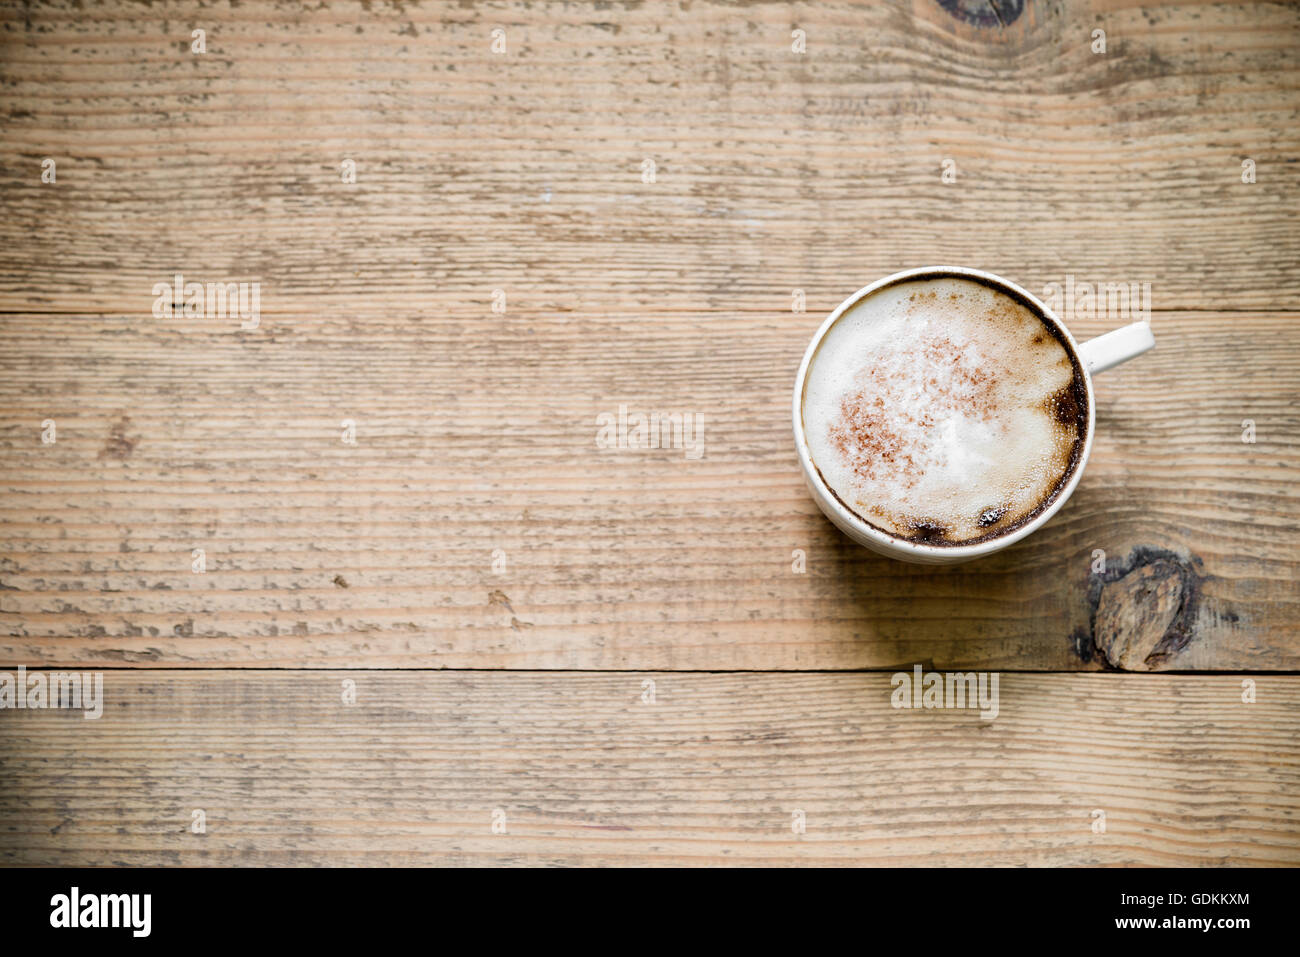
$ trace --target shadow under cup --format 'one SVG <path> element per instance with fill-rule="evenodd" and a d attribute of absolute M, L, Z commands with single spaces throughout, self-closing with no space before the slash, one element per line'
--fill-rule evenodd
<path fill-rule="evenodd" d="M 908 561 L 927 563 L 951 563 L 972 559 L 1004 548 L 1029 534 L 1055 514 L 1075 488 L 1090 453 L 1095 418 L 1091 378 L 1081 357 L 1078 344 L 1053 312 L 1020 286 L 987 272 L 960 267 L 925 267 L 890 275 L 858 291 L 843 302 L 823 323 L 808 346 L 795 383 L 793 415 L 796 446 L 810 491 L 825 515 L 854 541 L 883 554 Z M 993 526 L 988 534 L 953 541 L 946 539 L 944 526 L 922 522 L 915 523 L 913 535 L 903 535 L 874 523 L 835 492 L 812 457 L 807 440 L 807 427 L 829 428 L 829 420 L 824 417 L 806 424 L 804 414 L 809 375 L 831 330 L 844 315 L 877 294 L 900 284 L 939 280 L 977 284 L 1011 300 L 1028 311 L 1062 347 L 1073 369 L 1069 384 L 1054 397 L 1057 420 L 1076 424 L 1075 437 L 1068 452 L 1067 463 L 1049 491 L 1015 520 Z"/>

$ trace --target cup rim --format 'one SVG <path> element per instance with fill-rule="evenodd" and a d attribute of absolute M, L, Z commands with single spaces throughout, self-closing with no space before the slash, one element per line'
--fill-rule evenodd
<path fill-rule="evenodd" d="M 850 529 L 889 552 L 898 552 L 924 559 L 950 562 L 979 557 L 1005 548 L 1025 538 L 1051 519 L 1072 495 L 1090 458 L 1095 430 L 1095 399 L 1091 375 L 1080 353 L 1079 345 L 1060 318 L 1042 301 L 1019 285 L 994 273 L 971 267 L 933 265 L 906 269 L 878 279 L 847 297 L 820 325 L 806 349 L 795 381 L 793 397 L 793 426 L 797 452 L 806 480 L 816 486 L 820 506 L 835 510 L 834 523 L 846 531 Z M 1026 302 L 1054 327 L 1070 352 L 1072 361 L 1081 372 L 1087 401 L 1087 429 L 1082 451 L 1070 476 L 1051 501 L 1032 519 L 1007 534 L 980 542 L 958 545 L 936 545 L 909 541 L 898 537 L 870 523 L 846 506 L 828 485 L 812 461 L 803 423 L 803 396 L 810 365 L 826 335 L 844 313 L 878 290 L 908 280 L 954 276 L 974 280 L 1000 289 Z"/>

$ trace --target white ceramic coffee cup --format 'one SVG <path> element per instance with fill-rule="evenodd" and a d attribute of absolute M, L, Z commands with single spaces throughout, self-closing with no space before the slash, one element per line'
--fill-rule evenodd
<path fill-rule="evenodd" d="M 1016 284 L 983 270 L 962 267 L 932 266 L 903 271 L 880 279 L 850 296 L 821 324 L 806 351 L 796 379 L 793 398 L 793 425 L 796 448 L 806 482 L 816 502 L 829 519 L 854 541 L 884 555 L 906 561 L 933 564 L 955 563 L 986 556 L 1020 541 L 1051 519 L 1071 496 L 1082 475 L 1091 452 L 1095 426 L 1095 404 L 1092 376 L 1150 350 L 1155 344 L 1149 322 L 1140 320 L 1079 345 L 1059 318 L 1044 303 Z M 831 492 L 812 462 L 803 421 L 803 395 L 809 367 L 828 331 L 844 312 L 878 290 L 903 281 L 946 277 L 966 277 L 999 290 L 1026 304 L 1060 332 L 1060 338 L 1078 361 L 1087 395 L 1087 426 L 1082 452 L 1065 485 L 1056 494 L 1054 499 L 1028 522 L 1001 536 L 968 545 L 935 545 L 905 540 L 869 523 L 850 510 Z"/>

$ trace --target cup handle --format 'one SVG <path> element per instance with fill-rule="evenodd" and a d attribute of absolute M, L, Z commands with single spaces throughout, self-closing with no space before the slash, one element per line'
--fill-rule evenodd
<path fill-rule="evenodd" d="M 1083 343 L 1079 347 L 1080 355 L 1089 373 L 1093 374 L 1107 370 L 1151 349 L 1156 345 L 1149 321 L 1140 321 L 1119 328 Z"/>

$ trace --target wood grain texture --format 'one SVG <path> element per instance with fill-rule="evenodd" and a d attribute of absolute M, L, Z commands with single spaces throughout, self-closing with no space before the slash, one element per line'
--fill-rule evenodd
<path fill-rule="evenodd" d="M 1296 291 L 1294 7 L 1036 5 L 998 31 L 956 20 L 935 4 L 833 5 L 808 14 L 809 53 L 791 53 L 789 12 L 779 6 L 351 5 L 126 6 L 110 4 L 0 9 L 0 306 L 8 310 L 0 353 L 0 654 L 19 662 L 204 665 L 774 669 L 891 667 L 916 661 L 1008 668 L 1296 669 L 1297 379 Z M 1036 290 L 1071 273 L 1092 281 L 1152 281 L 1160 349 L 1102 381 L 1098 447 L 1080 492 L 1050 528 L 1000 557 L 958 569 L 917 571 L 852 548 L 818 515 L 800 486 L 787 431 L 787 392 L 803 346 L 822 315 L 859 284 L 903 266 L 944 260 L 986 265 Z M 1189 632 L 1175 654 L 1155 654 L 1163 634 L 1122 655 L 1147 610 L 1107 603 L 1105 648 L 1094 648 L 1095 611 L 1105 594 L 1142 594 L 1092 570 L 1098 548 L 1119 572 L 1172 557 L 1191 583 L 1166 623 Z M 623 405 L 706 415 L 706 456 L 602 453 L 594 419 Z M 153 285 L 179 272 L 196 281 L 260 281 L 263 325 L 244 332 L 233 319 L 153 319 Z M 58 183 L 39 183 L 40 159 L 58 157 Z M 192 27 L 208 29 L 209 53 L 188 52 Z M 1097 23 L 1111 36 L 1106 56 L 1087 49 Z M 957 159 L 958 184 L 939 184 L 939 161 Z M 1260 163 L 1257 184 L 1240 183 L 1244 154 Z M 338 442 L 343 418 L 358 422 L 358 446 Z M 1113 320 L 1072 322 L 1080 337 L 1103 332 Z M 189 574 L 192 549 L 208 553 L 207 575 Z M 340 183 L 341 158 L 358 162 L 357 184 Z M 54 447 L 36 439 L 47 417 L 60 429 Z M 507 53 L 489 52 L 493 27 L 507 30 Z M 789 312 L 794 288 L 806 291 L 808 312 Z M 1239 442 L 1244 419 L 1257 423 L 1257 444 Z M 496 288 L 508 293 L 504 316 L 488 308 Z M 641 182 L 645 158 L 657 160 L 656 182 Z M 807 554 L 807 574 L 791 572 L 795 549 Z"/>
<path fill-rule="evenodd" d="M 1241 679 L 1228 676 L 1002 675 L 998 717 L 987 723 L 972 711 L 894 710 L 889 675 L 532 674 L 416 672 L 357 673 L 357 704 L 342 705 L 340 672 L 161 672 L 125 670 L 105 674 L 105 712 L 96 722 L 69 711 L 0 712 L 0 862 L 8 864 L 790 864 L 889 864 L 1292 865 L 1300 863 L 1300 677 L 1260 676 L 1255 704 L 1242 704 Z M 193 809 L 206 813 L 206 834 L 190 833 Z M 807 833 L 792 833 L 793 812 L 804 811 Z M 495 810 L 505 813 L 506 834 L 491 832 Z M 655 704 L 641 702 L 646 680 L 654 681 Z M 1105 833 L 1093 833 L 1095 810 L 1105 812 Z"/>
<path fill-rule="evenodd" d="M 270 314 L 481 316 L 493 288 L 507 289 L 518 313 L 594 311 L 628 325 L 665 315 L 755 318 L 788 308 L 792 288 L 806 290 L 810 313 L 826 313 L 848 290 L 903 267 L 944 261 L 984 267 L 1038 285 L 1068 272 L 1101 280 L 1153 282 L 1162 309 L 1275 309 L 1300 297 L 1300 239 L 1294 227 L 1300 171 L 1296 49 L 1300 9 L 1286 4 L 1037 3 L 1001 30 L 957 20 L 932 0 L 793 8 L 783 4 L 337 3 L 249 2 L 198 8 L 188 3 L 6 5 L 0 12 L 0 309 L 147 315 L 153 284 L 179 270 L 201 280 L 261 280 Z M 54 188 L 39 181 L 43 157 L 60 162 Z M 190 53 L 191 29 L 207 29 L 207 54 Z M 957 162 L 957 184 L 940 184 L 943 160 Z M 357 183 L 341 184 L 342 160 L 357 162 Z M 1109 35 L 1104 56 L 1089 49 L 1095 28 Z M 792 53 L 793 28 L 807 31 L 807 53 Z M 1241 183 L 1242 160 L 1257 162 L 1257 183 Z M 494 28 L 505 30 L 506 53 L 490 52 Z M 644 160 L 656 162 L 656 182 L 642 183 Z"/>
<path fill-rule="evenodd" d="M 82 3 L 0 4 L 0 671 L 20 664 L 107 668 L 104 718 L 63 711 L 0 711 L 0 864 L 1300 864 L 1300 677 L 1259 675 L 1257 703 L 1243 704 L 1240 675 L 1002 674 L 1000 715 L 891 709 L 889 672 L 922 661 L 944 670 L 1300 671 L 1300 500 L 1299 315 L 1300 7 L 1283 4 L 1032 3 L 1005 25 L 967 21 L 929 0 L 866 4 L 598 3 Z M 898 269 L 940 261 L 988 268 L 1037 292 L 1049 281 L 1151 282 L 1157 351 L 1098 380 L 1098 441 L 1078 493 L 1046 529 L 996 557 L 954 569 L 911 567 L 868 555 L 832 530 L 803 490 L 789 434 L 789 391 L 803 348 L 823 316 L 860 285 Z M 597 415 L 630 410 L 704 414 L 704 456 L 598 449 Z M 261 326 L 245 331 L 234 318 L 154 318 L 154 287 L 178 272 L 194 282 L 260 282 Z M 1069 324 L 1084 339 L 1125 320 L 1082 316 Z M 207 811 L 207 834 L 189 833 L 192 809 Z M 194 28 L 206 29 L 207 54 L 189 52 Z M 342 680 L 357 681 L 357 705 L 340 702 Z"/>
<path fill-rule="evenodd" d="M 1080 490 L 1045 530 L 994 558 L 942 570 L 894 563 L 850 544 L 821 516 L 803 488 L 789 437 L 788 394 L 796 361 L 817 317 L 780 315 L 748 321 L 661 318 L 627 334 L 598 316 L 533 316 L 526 333 L 515 318 L 421 321 L 400 316 L 358 324 L 302 317 L 262 333 L 232 334 L 202 321 L 50 316 L 9 318 L 0 363 L 25 373 L 0 380 L 0 534 L 5 544 L 0 562 L 0 656 L 13 662 L 249 666 L 771 669 L 890 668 L 928 660 L 940 667 L 1023 669 L 1101 668 L 1104 656 L 1093 651 L 1094 611 L 1102 604 L 1109 643 L 1148 599 L 1123 584 L 1122 574 L 1161 561 L 1188 577 L 1180 619 L 1189 641 L 1150 667 L 1170 669 L 1296 669 L 1300 424 L 1293 401 L 1300 370 L 1300 329 L 1289 315 L 1178 313 L 1153 318 L 1160 345 L 1140 361 L 1099 378 L 1098 439 Z M 692 462 L 679 450 L 616 451 L 596 447 L 596 415 L 619 407 L 704 412 L 705 456 Z M 57 421 L 57 444 L 40 443 L 40 422 Z M 340 421 L 357 421 L 357 445 L 341 442 Z M 193 548 L 206 550 L 206 574 L 191 573 Z M 1244 418 L 1256 421 L 1256 443 L 1241 442 Z M 652 360 L 669 347 L 678 352 L 671 369 Z M 806 573 L 793 571 L 794 550 L 806 552 Z M 1106 551 L 1107 573 L 1097 574 L 1095 550 Z"/>

